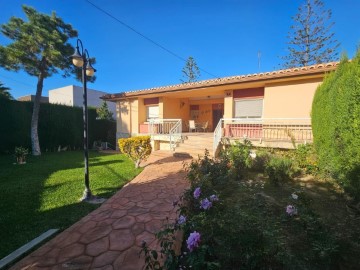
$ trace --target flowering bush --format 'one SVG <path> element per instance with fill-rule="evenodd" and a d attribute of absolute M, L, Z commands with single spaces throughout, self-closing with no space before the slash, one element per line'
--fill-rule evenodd
<path fill-rule="evenodd" d="M 180 215 L 178 220 L 177 224 L 180 225 L 184 224 L 186 221 L 186 217 L 182 215 Z"/>
<path fill-rule="evenodd" d="M 258 185 L 252 180 L 239 182 L 239 178 L 235 174 L 234 164 L 226 154 L 216 160 L 210 159 L 206 152 L 204 158 L 192 161 L 186 168 L 190 187 L 182 196 L 184 201 L 174 205 L 180 205 L 179 216 L 175 223 L 167 227 L 156 236 L 161 240 L 162 253 L 166 258 L 163 268 L 146 268 L 150 269 L 191 269 L 195 270 L 214 269 L 328 269 L 337 263 L 337 253 L 338 245 L 334 235 L 328 231 L 319 217 L 311 209 L 311 202 L 303 192 L 297 189 L 289 193 L 289 187 L 281 186 L 275 189 L 276 199 L 266 193 L 274 190 L 271 185 Z M 176 254 L 171 250 L 175 237 L 175 232 L 179 230 L 183 230 L 184 236 L 181 256 Z M 146 265 L 151 265 L 152 252 L 147 252 L 149 260 Z M 287 190 L 280 192 L 279 189 Z"/>
<path fill-rule="evenodd" d="M 210 209 L 212 206 L 212 202 L 210 201 L 206 198 L 200 201 L 200 208 L 206 210 Z"/>
<path fill-rule="evenodd" d="M 200 187 L 197 187 L 194 192 L 193 194 L 195 199 L 198 199 L 199 198 L 201 194 L 201 190 Z"/>
<path fill-rule="evenodd" d="M 187 245 L 187 247 L 191 253 L 195 248 L 199 247 L 199 246 L 201 239 L 201 234 L 195 231 L 192 233 L 191 233 L 186 241 Z"/>
<path fill-rule="evenodd" d="M 296 207 L 292 205 L 288 205 L 286 208 L 286 213 L 290 216 L 292 216 L 297 215 L 297 211 Z"/>

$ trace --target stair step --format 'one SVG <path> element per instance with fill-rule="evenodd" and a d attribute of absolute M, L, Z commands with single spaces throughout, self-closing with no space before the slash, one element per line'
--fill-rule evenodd
<path fill-rule="evenodd" d="M 204 156 L 205 154 L 205 150 L 206 148 L 209 152 L 210 156 L 212 156 L 213 142 L 213 134 L 207 134 L 196 133 L 192 134 L 189 134 L 183 135 L 182 140 L 177 145 L 174 152 L 174 156 L 187 156 L 185 157 L 192 156 L 193 158 L 197 158 L 200 156 Z"/>

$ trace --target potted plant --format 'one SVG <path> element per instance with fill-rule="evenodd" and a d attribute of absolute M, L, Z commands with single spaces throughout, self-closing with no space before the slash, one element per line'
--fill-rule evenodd
<path fill-rule="evenodd" d="M 28 154 L 28 149 L 27 149 L 23 147 L 15 147 L 15 151 L 14 155 L 18 164 L 25 164 L 26 162 L 26 157 Z"/>

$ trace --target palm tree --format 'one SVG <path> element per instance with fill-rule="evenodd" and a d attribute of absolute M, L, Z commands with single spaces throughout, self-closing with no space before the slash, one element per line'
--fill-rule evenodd
<path fill-rule="evenodd" d="M 14 99 L 12 95 L 9 92 L 10 88 L 4 86 L 4 85 L 1 81 L 0 83 L 0 98 L 10 99 Z"/>

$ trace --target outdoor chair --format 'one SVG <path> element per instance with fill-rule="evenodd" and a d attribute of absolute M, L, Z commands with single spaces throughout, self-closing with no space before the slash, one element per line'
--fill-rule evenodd
<path fill-rule="evenodd" d="M 206 132 L 208 127 L 208 121 L 204 122 L 200 127 L 202 130 L 203 128 L 203 132 Z"/>
<path fill-rule="evenodd" d="M 194 129 L 196 133 L 196 128 L 195 121 L 193 120 L 189 120 L 189 132 L 192 132 Z"/>

